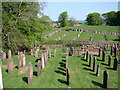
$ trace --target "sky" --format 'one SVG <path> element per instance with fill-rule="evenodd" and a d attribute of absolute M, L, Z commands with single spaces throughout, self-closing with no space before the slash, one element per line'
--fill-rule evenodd
<path fill-rule="evenodd" d="M 43 13 L 44 11 L 44 14 L 49 16 L 52 20 L 57 21 L 60 13 L 65 12 L 63 11 L 67 11 L 69 16 L 69 17 L 73 17 L 77 19 L 76 20 L 82 21 L 80 20 L 85 20 L 87 15 L 90 13 L 97 12 L 101 14 L 111 11 L 118 11 L 118 2 L 116 1 L 114 2 L 47 2 L 46 7 L 45 6 Z"/>

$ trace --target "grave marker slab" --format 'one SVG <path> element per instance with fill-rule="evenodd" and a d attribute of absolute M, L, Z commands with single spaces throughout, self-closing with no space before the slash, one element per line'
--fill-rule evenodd
<path fill-rule="evenodd" d="M 40 60 L 39 59 L 37 66 L 37 76 L 40 76 L 41 74 L 41 66 L 42 68 L 41 64 L 42 64 Z"/>
<path fill-rule="evenodd" d="M 99 76 L 100 76 L 100 62 L 97 66 L 97 68 L 96 75 Z"/>
<path fill-rule="evenodd" d="M 13 58 L 9 59 L 8 64 L 8 73 L 9 73 L 13 72 L 14 68 L 14 64 L 12 59 Z"/>
<path fill-rule="evenodd" d="M 9 50 L 8 53 L 8 59 L 12 58 L 11 57 L 11 50 Z"/>
<path fill-rule="evenodd" d="M 89 55 L 89 67 L 91 67 L 92 61 L 92 55 Z"/>
<path fill-rule="evenodd" d="M 2 54 L 2 61 L 5 61 L 6 57 L 6 53 L 4 51 Z"/>
<path fill-rule="evenodd" d="M 28 73 L 28 84 L 31 84 L 33 79 L 33 66 L 31 62 L 29 62 Z"/>
<path fill-rule="evenodd" d="M 96 57 L 94 57 L 93 66 L 93 72 L 95 72 L 96 64 Z"/>
<path fill-rule="evenodd" d="M 105 70 L 103 76 L 103 87 L 105 88 L 109 88 L 109 72 Z"/>
<path fill-rule="evenodd" d="M 118 58 L 115 58 L 114 61 L 113 68 L 114 70 L 118 70 L 118 66 L 119 62 Z"/>
<path fill-rule="evenodd" d="M 111 63 L 112 57 L 113 56 L 109 55 L 108 60 L 108 66 L 111 66 Z"/>

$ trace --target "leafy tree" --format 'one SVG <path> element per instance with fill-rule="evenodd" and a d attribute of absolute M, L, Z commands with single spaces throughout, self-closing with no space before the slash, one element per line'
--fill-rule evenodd
<path fill-rule="evenodd" d="M 103 16 L 106 23 L 106 25 L 115 26 L 120 25 L 120 11 L 114 12 L 116 11 L 112 11 L 108 12 L 101 15 Z"/>
<path fill-rule="evenodd" d="M 58 18 L 58 22 L 59 22 L 61 27 L 64 27 L 68 25 L 68 13 L 65 11 L 61 13 Z"/>
<path fill-rule="evenodd" d="M 71 26 L 72 26 L 78 23 L 74 17 L 70 17 L 68 21 L 68 25 Z"/>
<path fill-rule="evenodd" d="M 103 23 L 103 19 L 101 17 L 99 13 L 89 13 L 87 16 L 86 21 L 88 22 L 85 22 L 89 25 L 101 25 Z"/>

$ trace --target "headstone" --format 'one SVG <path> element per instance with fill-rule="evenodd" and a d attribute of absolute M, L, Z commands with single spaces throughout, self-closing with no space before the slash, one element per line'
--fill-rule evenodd
<path fill-rule="evenodd" d="M 111 45 L 111 50 L 110 55 L 114 54 L 113 53 L 113 47 Z"/>
<path fill-rule="evenodd" d="M 56 49 L 54 49 L 54 58 L 56 55 Z"/>
<path fill-rule="evenodd" d="M 35 57 L 38 57 L 38 50 L 35 50 Z"/>
<path fill-rule="evenodd" d="M 9 59 L 8 64 L 8 73 L 9 73 L 13 72 L 14 68 L 14 64 L 12 59 L 13 58 Z"/>
<path fill-rule="evenodd" d="M 113 56 L 109 55 L 108 60 L 108 66 L 111 66 L 111 63 L 112 57 Z"/>
<path fill-rule="evenodd" d="M 93 72 L 95 72 L 96 64 L 96 57 L 94 57 L 93 66 Z"/>
<path fill-rule="evenodd" d="M 103 87 L 105 88 L 109 88 L 109 72 L 105 70 L 104 72 L 103 79 Z"/>
<path fill-rule="evenodd" d="M 118 58 L 115 57 L 114 62 L 113 68 L 114 70 L 118 70 L 118 66 L 119 62 Z"/>
<path fill-rule="evenodd" d="M 25 66 L 26 60 L 25 55 L 24 53 L 22 57 L 23 61 L 23 66 Z"/>
<path fill-rule="evenodd" d="M 114 55 L 116 58 L 117 54 L 117 47 L 115 45 L 114 51 Z"/>
<path fill-rule="evenodd" d="M 97 66 L 97 68 L 96 75 L 99 76 L 100 76 L 100 62 Z"/>
<path fill-rule="evenodd" d="M 26 54 L 26 50 L 24 50 L 24 56 Z"/>
<path fill-rule="evenodd" d="M 67 75 L 67 85 L 70 85 L 70 73 L 68 67 L 66 71 Z"/>
<path fill-rule="evenodd" d="M 102 51 L 100 47 L 99 49 L 99 58 L 101 55 L 101 51 Z"/>
<path fill-rule="evenodd" d="M 31 49 L 31 55 L 33 55 L 33 49 Z"/>
<path fill-rule="evenodd" d="M 2 75 L 1 64 L 0 67 L 0 90 L 4 89 L 3 88 L 3 84 Z"/>
<path fill-rule="evenodd" d="M 66 70 L 68 67 L 68 55 L 66 55 Z"/>
<path fill-rule="evenodd" d="M 41 57 L 42 61 L 41 59 L 42 63 L 42 70 L 44 67 L 44 54 L 42 52 L 42 59 Z"/>
<path fill-rule="evenodd" d="M 84 58 L 86 61 L 86 52 L 84 52 Z"/>
<path fill-rule="evenodd" d="M 33 66 L 31 62 L 29 62 L 28 73 L 28 84 L 31 84 L 33 79 Z"/>
<path fill-rule="evenodd" d="M 37 66 L 37 76 L 40 76 L 41 74 L 41 61 L 39 59 Z"/>
<path fill-rule="evenodd" d="M 106 54 L 104 50 L 102 53 L 102 59 L 104 62 L 106 58 Z"/>
<path fill-rule="evenodd" d="M 2 61 L 5 61 L 6 57 L 6 53 L 4 51 L 2 54 Z"/>
<path fill-rule="evenodd" d="M 92 55 L 89 55 L 89 67 L 91 67 L 92 61 Z"/>
<path fill-rule="evenodd" d="M 8 53 L 8 59 L 12 58 L 11 57 L 11 50 L 9 50 Z"/>

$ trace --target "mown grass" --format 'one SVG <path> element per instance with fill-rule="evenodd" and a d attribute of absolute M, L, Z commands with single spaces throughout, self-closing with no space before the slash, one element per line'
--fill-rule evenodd
<path fill-rule="evenodd" d="M 77 40 L 84 41 L 89 41 L 90 39 L 90 37 L 92 33 L 90 32 L 83 32 L 79 35 L 81 36 L 77 38 Z"/>
<path fill-rule="evenodd" d="M 105 41 L 104 35 L 102 34 L 96 34 L 93 36 L 93 40 L 91 41 Z"/>
<path fill-rule="evenodd" d="M 120 38 L 119 40 L 118 35 L 106 35 L 108 39 L 108 41 L 120 41 Z"/>
<path fill-rule="evenodd" d="M 43 32 L 42 35 L 44 36 L 49 34 L 59 29 L 57 28 L 52 28 L 52 30 L 48 30 Z"/>
<path fill-rule="evenodd" d="M 31 85 L 27 84 L 27 73 L 19 75 L 18 74 L 19 69 L 15 68 L 13 73 L 9 74 L 5 71 L 8 69 L 3 69 L 2 67 L 3 78 L 4 88 L 65 88 L 69 87 L 66 84 L 65 67 L 65 55 L 58 55 L 54 57 L 53 58 L 53 54 L 54 48 L 50 48 L 52 49 L 52 58 L 49 58 L 48 63 L 49 64 L 46 64 L 44 69 L 43 69 L 40 77 L 37 77 L 36 75 L 37 67 L 36 69 L 37 62 L 40 57 L 39 55 L 39 58 L 35 58 L 35 57 L 30 55 L 26 56 L 26 61 L 28 65 L 28 62 L 32 62 L 33 64 L 34 75 L 32 84 Z M 69 63 L 68 66 L 70 70 L 70 87 L 73 88 L 102 88 L 103 78 L 103 71 L 108 69 L 110 76 L 109 88 L 117 88 L 118 86 L 118 79 L 117 74 L 118 76 L 118 71 L 116 71 L 112 70 L 114 58 L 114 56 L 112 56 L 112 65 L 111 67 L 107 66 L 108 59 L 108 55 L 106 58 L 106 61 L 104 62 L 102 61 L 102 57 L 95 56 L 97 57 L 97 64 L 100 63 L 101 63 L 100 68 L 100 75 L 98 78 L 92 70 L 92 66 L 91 69 L 88 65 L 88 61 L 87 63 L 83 58 L 83 55 L 78 55 L 80 56 L 69 56 L 68 59 L 69 60 L 68 63 Z M 55 48 L 57 49 L 57 53 L 63 53 L 63 48 Z M 18 64 L 17 63 L 17 56 L 13 56 L 14 63 Z M 3 61 L 3 65 L 7 64 L 8 60 L 7 59 L 4 63 Z M 107 55 L 109 54 L 110 50 L 110 48 L 106 49 L 108 50 Z M 120 67 L 120 64 L 119 65 Z"/>
<path fill-rule="evenodd" d="M 82 26 L 76 26 L 64 27 L 66 30 L 67 28 L 74 29 L 78 29 L 91 30 L 104 31 L 109 31 L 118 32 L 120 28 L 120 26 L 92 26 L 82 25 L 84 26 L 80 25 Z"/>

